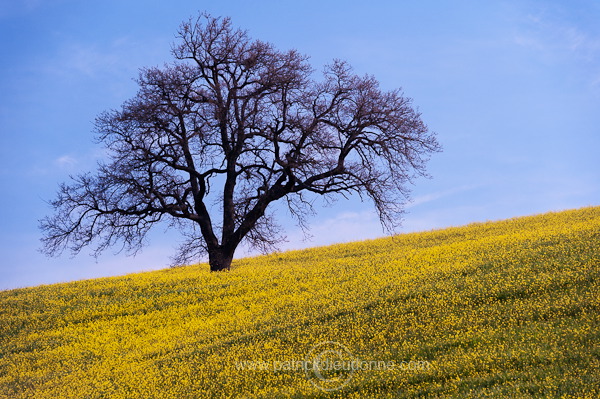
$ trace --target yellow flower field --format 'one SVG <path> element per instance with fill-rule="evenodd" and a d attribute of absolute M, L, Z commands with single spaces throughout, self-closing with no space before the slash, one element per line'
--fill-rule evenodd
<path fill-rule="evenodd" d="M 600 398 L 600 206 L 575 210 L 312 249 L 237 260 L 230 272 L 210 273 L 206 264 L 128 275 L 0 292 L 0 398 L 398 398 L 421 397 L 525 397 Z"/>

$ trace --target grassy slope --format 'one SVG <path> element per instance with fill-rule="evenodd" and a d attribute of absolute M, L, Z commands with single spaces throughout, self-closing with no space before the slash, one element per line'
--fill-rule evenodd
<path fill-rule="evenodd" d="M 211 274 L 204 265 L 0 292 L 0 398 L 165 398 L 242 397 L 246 398 L 305 397 L 484 397 L 600 397 L 600 206 L 497 222 L 279 254 L 236 261 L 231 272 Z M 430 366 L 427 370 L 403 370 L 357 371 L 346 387 L 326 393 L 313 387 L 302 370 L 240 370 L 238 361 L 261 361 L 268 365 L 304 358 L 316 343 L 333 340 L 346 346 L 358 360 L 427 361 Z"/>

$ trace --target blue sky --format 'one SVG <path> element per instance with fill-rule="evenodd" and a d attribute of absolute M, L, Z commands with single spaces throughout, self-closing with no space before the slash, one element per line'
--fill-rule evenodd
<path fill-rule="evenodd" d="M 271 42 L 282 50 L 294 48 L 310 56 L 313 66 L 318 69 L 335 58 L 346 59 L 359 74 L 372 73 L 386 89 L 403 88 L 444 147 L 444 152 L 433 156 L 428 169 L 433 178 L 417 180 L 400 233 L 600 204 L 600 168 L 597 154 L 600 147 L 600 1 L 578 1 L 326 1 L 138 1 L 0 0 L 0 190 L 0 289 L 119 274 L 166 267 L 178 239 L 176 232 L 159 230 L 150 237 L 149 246 L 135 258 L 108 252 L 96 261 L 85 250 L 76 257 L 46 258 L 37 252 L 39 245 L 38 220 L 51 211 L 45 201 L 53 198 L 58 184 L 72 175 L 92 169 L 102 156 L 102 147 L 93 141 L 92 122 L 101 111 L 117 107 L 136 92 L 134 80 L 140 67 L 160 65 L 171 60 L 170 47 L 180 22 L 202 11 L 232 18 L 234 25 L 248 30 L 252 37 Z M 305 240 L 299 230 L 282 215 L 288 234 L 287 249 L 384 236 L 370 204 L 353 199 L 318 209 L 318 215 L 311 219 L 312 240 Z"/>

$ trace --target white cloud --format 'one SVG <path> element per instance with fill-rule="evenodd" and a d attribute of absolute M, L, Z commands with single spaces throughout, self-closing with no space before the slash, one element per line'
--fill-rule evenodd
<path fill-rule="evenodd" d="M 73 157 L 69 155 L 63 155 L 55 160 L 54 162 L 59 168 L 64 169 L 69 169 L 77 165 L 78 161 Z"/>
<path fill-rule="evenodd" d="M 536 50 L 543 50 L 544 46 L 542 42 L 538 39 L 532 35 L 519 32 L 514 35 L 513 39 L 515 43 L 519 46 L 528 48 Z"/>
<path fill-rule="evenodd" d="M 0 17 L 5 17 L 10 16 L 24 12 L 30 12 L 34 11 L 39 8 L 42 4 L 43 0 L 23 0 L 17 1 L 13 0 L 11 1 L 8 0 L 0 2 Z"/>
<path fill-rule="evenodd" d="M 99 48 L 97 44 L 74 42 L 64 44 L 57 54 L 55 59 L 47 62 L 45 69 L 52 74 L 71 78 L 80 75 L 87 77 L 95 77 L 101 74 L 109 74 L 118 73 L 124 69 L 123 60 L 127 60 L 126 53 L 132 49 L 120 41 L 116 41 L 113 45 L 107 48 Z"/>
<path fill-rule="evenodd" d="M 575 17 L 567 16 L 560 12 L 542 14 L 536 18 L 530 18 L 520 26 L 513 36 L 513 42 L 518 46 L 527 50 L 534 59 L 540 60 L 549 66 L 560 66 L 570 73 L 570 78 L 580 81 L 589 88 L 597 92 L 599 84 L 600 58 L 600 31 L 596 28 Z"/>
<path fill-rule="evenodd" d="M 336 214 L 323 215 L 314 222 L 309 224 L 307 235 L 298 227 L 286 231 L 287 241 L 279 245 L 279 250 L 287 250 L 298 249 L 371 239 L 387 236 L 391 233 L 384 229 L 376 212 L 373 208 L 368 208 L 364 205 L 362 210 L 341 212 Z M 451 222 L 454 210 L 439 214 L 434 211 L 411 211 L 405 215 L 405 219 L 397 229 L 397 233 L 427 230 L 440 227 Z M 463 185 L 457 187 L 417 196 L 404 208 L 407 209 L 438 200 L 473 189 L 476 185 Z M 258 253 L 242 247 L 237 256 L 250 256 Z M 431 217 L 431 212 L 436 215 Z"/>
<path fill-rule="evenodd" d="M 76 45 L 68 50 L 70 53 L 67 59 L 71 69 L 86 76 L 93 76 L 100 72 L 113 70 L 118 62 L 118 58 L 116 54 L 107 52 L 102 52 L 91 46 L 86 46 Z"/>
<path fill-rule="evenodd" d="M 66 38 L 62 40 L 52 58 L 45 60 L 42 67 L 45 72 L 59 77 L 71 79 L 79 77 L 90 78 L 122 78 L 128 80 L 136 76 L 140 67 L 168 58 L 169 50 L 166 39 L 156 38 L 149 39 L 142 43 L 131 37 L 121 36 L 100 41 L 88 42 L 77 39 Z"/>
<path fill-rule="evenodd" d="M 424 204 L 430 202 L 434 201 L 459 193 L 473 189 L 477 186 L 473 185 L 464 185 L 462 186 L 456 187 L 449 189 L 426 194 L 417 196 L 411 200 L 405 207 L 407 209 Z"/>
<path fill-rule="evenodd" d="M 310 235 L 306 238 L 300 227 L 287 233 L 288 241 L 280 246 L 280 250 L 297 249 L 328 245 L 338 243 L 356 241 L 385 236 L 386 234 L 381 225 L 378 216 L 374 210 L 363 210 L 365 211 L 343 212 L 315 223 L 310 224 L 308 233 Z"/>
<path fill-rule="evenodd" d="M 513 40 L 517 45 L 545 53 L 545 55 L 555 57 L 564 57 L 567 55 L 580 57 L 585 60 L 595 62 L 600 51 L 600 38 L 597 33 L 588 27 L 579 24 L 566 18 L 559 13 L 553 14 L 541 13 L 538 15 L 528 17 L 526 23 L 514 35 Z"/>

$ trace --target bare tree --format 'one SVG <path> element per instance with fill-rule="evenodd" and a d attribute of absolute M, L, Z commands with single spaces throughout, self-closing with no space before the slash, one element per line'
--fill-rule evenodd
<path fill-rule="evenodd" d="M 77 254 L 84 246 L 93 245 L 96 254 L 120 242 L 125 250 L 134 252 L 143 246 L 147 232 L 157 223 L 166 220 L 182 230 L 188 239 L 180 248 L 174 262 L 181 265 L 201 255 L 208 256 L 211 271 L 229 269 L 236 248 L 243 241 L 266 252 L 277 243 L 281 235 L 271 213 L 272 203 L 282 199 L 301 225 L 311 206 L 308 195 L 322 195 L 329 199 L 354 193 L 372 200 L 383 224 L 390 229 L 396 226 L 408 193 L 406 186 L 413 177 L 425 174 L 425 164 L 431 153 L 439 150 L 439 145 L 407 98 L 398 90 L 382 92 L 376 79 L 370 76 L 358 77 L 345 62 L 337 61 L 326 67 L 321 80 L 317 82 L 306 57 L 296 51 L 280 52 L 268 43 L 250 40 L 245 31 L 233 29 L 229 18 L 216 18 L 204 14 L 181 25 L 177 41 L 172 50 L 175 61 L 165 67 L 142 69 L 138 80 L 139 92 L 119 109 L 102 113 L 96 120 L 96 133 L 108 151 L 108 160 L 100 164 L 96 173 L 75 176 L 70 184 L 61 185 L 56 199 L 51 202 L 55 214 L 40 221 L 44 253 L 54 255 L 68 249 Z"/>

